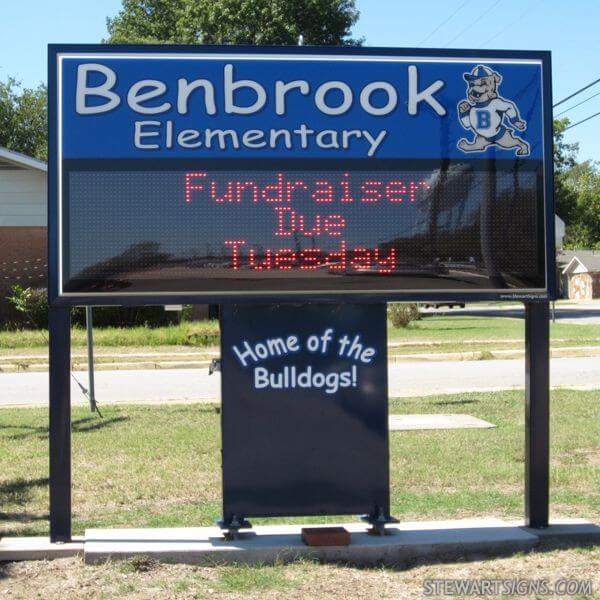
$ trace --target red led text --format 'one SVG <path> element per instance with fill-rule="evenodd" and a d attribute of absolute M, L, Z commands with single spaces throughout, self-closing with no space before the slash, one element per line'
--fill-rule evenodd
<path fill-rule="evenodd" d="M 244 177 L 239 179 L 203 171 L 185 173 L 185 200 L 187 204 L 202 202 L 222 206 L 232 223 L 236 222 L 235 206 L 264 204 L 273 210 L 266 212 L 273 217 L 269 234 L 273 241 L 272 248 L 264 239 L 236 238 L 225 235 L 223 242 L 229 268 L 235 271 L 317 271 L 324 274 L 345 274 L 358 273 L 391 274 L 398 271 L 397 250 L 393 244 L 377 244 L 373 247 L 358 244 L 351 248 L 347 242 L 352 225 L 348 215 L 349 204 L 355 206 L 364 219 L 379 206 L 385 204 L 398 207 L 410 206 L 417 201 L 419 192 L 425 192 L 430 187 L 425 179 L 405 179 L 346 173 L 312 179 L 291 173 L 278 172 L 267 178 Z M 283 238 L 289 238 L 289 247 L 280 248 Z M 312 247 L 305 248 L 302 240 L 306 240 Z M 259 214 L 263 219 L 266 213 L 263 209 Z M 388 208 L 386 218 L 391 219 Z"/>
<path fill-rule="evenodd" d="M 272 181 L 265 183 L 260 183 L 254 179 L 234 180 L 215 180 L 205 171 L 185 173 L 185 201 L 189 203 L 193 200 L 221 203 L 263 202 L 273 204 L 284 204 L 296 201 L 311 201 L 319 204 L 344 203 L 369 203 L 388 202 L 393 203 L 414 202 L 419 190 L 430 188 L 426 180 L 403 180 L 397 179 L 386 181 L 382 179 L 368 179 L 361 182 L 353 179 L 350 173 L 342 173 L 337 180 L 332 179 L 328 180 L 322 179 L 312 182 L 308 182 L 291 174 L 277 173 Z"/>

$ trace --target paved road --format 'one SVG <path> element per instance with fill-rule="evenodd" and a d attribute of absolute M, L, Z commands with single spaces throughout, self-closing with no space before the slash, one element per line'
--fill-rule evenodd
<path fill-rule="evenodd" d="M 519 360 L 415 362 L 390 364 L 389 369 L 390 396 L 414 396 L 431 394 L 504 389 L 524 387 L 524 362 Z M 96 374 L 97 400 L 102 404 L 121 402 L 140 403 L 181 402 L 207 402 L 217 400 L 220 396 L 220 378 L 218 374 L 209 376 L 206 369 L 178 369 L 170 370 L 101 371 Z M 48 373 L 0 373 L 0 407 L 25 405 L 34 406 L 45 406 L 47 402 Z M 596 357 L 581 357 L 577 358 L 559 358 L 551 360 L 551 382 L 552 386 L 600 388 L 600 360 Z M 72 381 L 72 397 L 74 403 L 83 405 L 86 401 L 76 383 Z M 87 384 L 87 372 L 77 372 L 76 376 L 82 383 Z"/>
<path fill-rule="evenodd" d="M 445 307 L 438 309 L 422 309 L 423 314 L 444 314 L 468 316 L 480 316 L 493 317 L 498 316 L 518 318 L 523 318 L 524 314 L 524 310 L 522 305 L 514 304 L 508 304 L 492 306 L 480 305 L 476 304 L 469 304 L 464 308 L 449 308 Z M 589 324 L 600 324 L 600 301 L 596 300 L 569 304 L 557 303 L 555 309 L 555 318 L 558 322 L 584 325 Z"/>

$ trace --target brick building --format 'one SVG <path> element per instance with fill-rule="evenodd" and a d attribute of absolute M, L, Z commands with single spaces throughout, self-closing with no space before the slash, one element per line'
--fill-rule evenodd
<path fill-rule="evenodd" d="M 20 284 L 26 287 L 46 287 L 47 256 L 47 163 L 0 147 L 0 324 L 7 320 L 16 319 L 18 315 L 6 300 L 14 284 Z"/>

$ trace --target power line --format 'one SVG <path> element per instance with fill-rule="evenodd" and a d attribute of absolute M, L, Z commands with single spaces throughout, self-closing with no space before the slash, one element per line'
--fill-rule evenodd
<path fill-rule="evenodd" d="M 590 120 L 598 116 L 600 116 L 600 112 L 598 112 L 588 117 L 566 127 L 564 131 L 565 131 L 585 122 Z"/>
<path fill-rule="evenodd" d="M 597 79 L 568 96 L 557 103 L 554 104 L 553 107 L 554 108 L 565 102 L 570 99 L 591 87 L 599 82 L 600 82 L 600 78 L 598 79 Z"/>
<path fill-rule="evenodd" d="M 421 46 L 425 42 L 429 39 L 436 33 L 446 24 L 463 8 L 472 0 L 464 0 L 464 2 L 441 23 L 422 40 L 417 44 L 417 47 Z"/>
<path fill-rule="evenodd" d="M 497 38 L 517 23 L 522 20 L 522 18 L 534 8 L 541 4 L 541 0 L 539 2 L 529 5 L 520 15 L 503 27 L 493 36 L 481 44 L 481 46 L 485 46 Z"/>
<path fill-rule="evenodd" d="M 447 47 L 460 37 L 473 26 L 477 23 L 484 17 L 493 9 L 500 3 L 500 0 L 496 0 L 491 6 L 482 13 L 473 21 L 459 32 L 456 36 L 446 43 L 444 47 Z"/>
<path fill-rule="evenodd" d="M 553 116 L 557 117 L 579 106 L 600 95 L 600 92 L 598 92 L 578 103 L 560 112 Z"/>

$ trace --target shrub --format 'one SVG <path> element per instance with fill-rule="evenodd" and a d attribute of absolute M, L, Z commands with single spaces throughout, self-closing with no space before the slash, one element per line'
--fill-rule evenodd
<path fill-rule="evenodd" d="M 410 322 L 421 319 L 417 303 L 390 303 L 388 306 L 388 317 L 394 327 L 400 328 L 404 328 L 408 326 Z"/>
<path fill-rule="evenodd" d="M 25 315 L 28 323 L 40 329 L 48 327 L 48 307 L 47 290 L 44 288 L 33 288 L 25 287 L 18 284 L 12 286 L 11 290 L 11 294 L 8 298 L 9 302 L 14 306 L 16 310 Z"/>
<path fill-rule="evenodd" d="M 95 307 L 93 311 L 93 320 L 94 326 L 103 327 L 127 327 L 136 326 L 155 327 L 166 326 L 180 323 L 189 314 L 190 310 L 185 307 L 183 311 L 165 311 L 163 306 L 124 307 L 118 306 L 104 306 L 102 307 Z M 73 317 L 74 322 L 85 326 L 85 314 L 83 313 L 81 319 L 78 314 Z"/>
<path fill-rule="evenodd" d="M 165 311 L 163 306 L 122 307 L 118 306 L 94 307 L 93 316 L 94 326 L 103 327 L 123 327 L 134 326 L 157 327 L 175 324 L 188 319 L 191 311 L 191 306 L 184 306 L 183 311 Z M 17 311 L 25 315 L 27 324 L 42 329 L 48 328 L 48 307 L 47 290 L 43 288 L 25 288 L 17 284 L 12 287 L 11 295 L 7 298 Z M 85 326 L 85 311 L 81 308 L 74 308 L 71 313 L 73 325 Z"/>
<path fill-rule="evenodd" d="M 193 325 L 191 330 L 186 337 L 186 345 L 195 346 L 219 346 L 220 336 L 218 324 L 215 320 L 211 322 L 198 323 Z"/>

